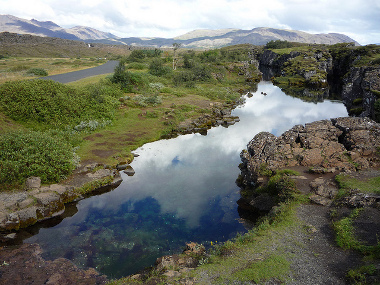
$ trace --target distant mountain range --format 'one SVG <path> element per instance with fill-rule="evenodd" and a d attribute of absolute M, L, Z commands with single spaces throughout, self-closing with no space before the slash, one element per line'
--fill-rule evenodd
<path fill-rule="evenodd" d="M 34 19 L 28 20 L 20 18 L 10 15 L 0 15 L 0 32 L 6 32 L 22 34 L 29 34 L 38 36 L 51 37 L 55 37 L 64 39 L 75 40 L 95 40 L 111 38 L 117 38 L 116 36 L 110 33 L 103 32 L 89 27 L 77 26 L 69 29 L 65 29 L 61 27 L 53 22 L 49 21 L 39 21 Z"/>
<path fill-rule="evenodd" d="M 47 37 L 54 37 L 73 40 L 80 40 L 88 42 L 94 42 L 114 45 L 119 44 L 137 46 L 155 47 L 159 48 L 172 47 L 173 43 L 179 43 L 186 48 L 216 48 L 224 46 L 249 43 L 256 45 L 263 45 L 272 40 L 284 40 L 294 42 L 324 44 L 332 44 L 344 42 L 354 42 L 359 45 L 356 41 L 345 35 L 336 33 L 322 34 L 312 34 L 300 31 L 268 28 L 264 27 L 255 28 L 251 30 L 242 30 L 240 29 L 196 30 L 174 38 L 148 38 L 138 37 L 120 38 L 110 33 L 103 32 L 89 27 L 78 26 L 68 29 L 63 28 L 53 22 L 49 21 L 28 20 L 9 15 L 0 15 L 0 32 L 8 32 L 22 34 L 28 34 Z"/>

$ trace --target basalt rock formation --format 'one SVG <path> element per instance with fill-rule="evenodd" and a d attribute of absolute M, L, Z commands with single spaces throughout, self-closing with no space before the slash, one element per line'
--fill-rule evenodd
<path fill-rule="evenodd" d="M 274 193 L 275 197 L 269 193 L 256 191 L 258 186 L 267 183 L 267 175 L 273 175 L 277 171 L 283 169 L 301 168 L 306 172 L 314 174 L 313 177 L 298 176 L 292 177 L 296 180 L 305 180 L 308 185 L 304 185 L 307 190 L 303 192 L 312 194 L 309 200 L 321 205 L 330 206 L 337 193 L 337 186 L 332 177 L 341 172 L 356 173 L 360 170 L 376 169 L 380 167 L 380 124 L 367 118 L 351 117 L 343 117 L 329 120 L 324 120 L 296 126 L 277 137 L 267 132 L 258 133 L 248 144 L 246 149 L 241 152 L 241 174 L 237 182 L 242 189 L 242 197 L 238 202 L 240 208 L 257 213 L 270 211 L 279 200 L 277 196 L 282 194 Z M 369 196 L 353 194 L 347 199 L 361 200 L 355 204 L 364 203 Z M 380 195 L 374 195 L 370 200 L 374 206 L 380 200 Z M 325 173 L 332 174 L 328 178 L 323 177 Z M 346 200 L 341 202 L 348 205 Z"/>
<path fill-rule="evenodd" d="M 243 150 L 241 153 L 242 162 L 241 167 L 244 185 L 256 185 L 260 170 L 265 164 L 265 168 L 271 171 L 287 167 L 302 166 L 327 169 L 346 172 L 380 166 L 380 158 L 379 154 L 380 144 L 380 124 L 373 121 L 367 118 L 349 117 L 342 117 L 329 120 L 324 120 L 296 126 L 277 137 L 267 132 L 262 132 L 256 135 L 247 145 L 247 150 Z"/>

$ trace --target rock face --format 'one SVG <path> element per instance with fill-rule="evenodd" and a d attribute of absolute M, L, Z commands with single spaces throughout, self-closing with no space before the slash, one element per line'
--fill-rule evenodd
<path fill-rule="evenodd" d="M 260 65 L 263 66 L 281 70 L 281 76 L 298 76 L 303 78 L 305 87 L 307 86 L 314 87 L 327 87 L 327 78 L 333 67 L 332 58 L 327 50 L 313 49 L 310 51 L 304 52 L 296 51 L 292 51 L 289 53 L 279 54 L 271 50 L 265 50 L 260 56 Z"/>
<path fill-rule="evenodd" d="M 303 125 L 298 125 L 287 131 L 278 137 L 266 132 L 259 133 L 251 140 L 247 146 L 247 150 L 241 151 L 241 157 L 242 185 L 249 186 L 256 185 L 260 170 L 264 165 L 267 170 L 274 171 L 278 169 L 297 166 L 318 167 L 348 172 L 371 167 L 376 167 L 380 165 L 380 158 L 379 154 L 380 142 L 380 124 L 366 118 L 345 117 L 328 120 L 319 121 Z"/>
<path fill-rule="evenodd" d="M 375 112 L 374 107 L 375 102 L 377 99 L 375 92 L 380 92 L 380 68 L 370 67 L 352 67 L 349 71 L 346 76 L 343 80 L 342 93 L 342 98 L 346 105 L 347 109 L 351 114 L 370 117 L 374 117 Z"/>

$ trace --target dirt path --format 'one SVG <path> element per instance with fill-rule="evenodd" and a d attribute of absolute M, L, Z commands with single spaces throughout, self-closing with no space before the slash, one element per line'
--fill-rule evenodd
<path fill-rule="evenodd" d="M 292 269 L 294 273 L 291 280 L 288 284 L 312 285 L 321 284 L 347 284 L 345 277 L 349 268 L 357 267 L 361 262 L 361 258 L 359 255 L 349 251 L 346 251 L 336 246 L 334 240 L 334 232 L 330 226 L 329 211 L 328 207 L 316 205 L 301 205 L 297 211 L 298 218 L 305 223 L 306 232 L 300 232 L 299 241 L 303 246 L 298 247 L 293 260 Z"/>

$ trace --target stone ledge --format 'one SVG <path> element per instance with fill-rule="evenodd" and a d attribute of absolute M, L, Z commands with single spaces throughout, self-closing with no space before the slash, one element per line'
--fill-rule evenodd
<path fill-rule="evenodd" d="M 118 186 L 123 181 L 118 170 L 114 169 L 99 168 L 89 167 L 83 166 L 84 171 L 80 171 L 69 180 L 61 184 L 54 184 L 42 187 L 35 176 L 31 180 L 33 185 L 29 185 L 24 192 L 14 193 L 4 193 L 0 194 L 0 233 L 3 232 L 6 236 L 11 231 L 27 227 L 36 223 L 62 214 L 65 210 L 65 204 L 82 198 L 83 195 L 107 186 L 112 187 Z M 99 164 L 95 167 L 101 167 Z"/>

